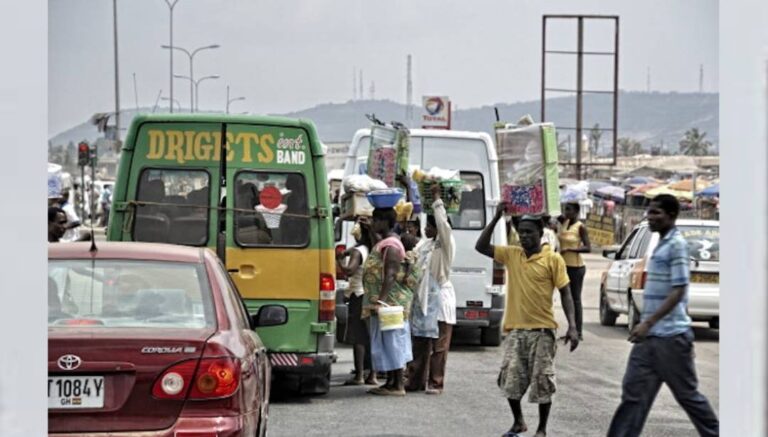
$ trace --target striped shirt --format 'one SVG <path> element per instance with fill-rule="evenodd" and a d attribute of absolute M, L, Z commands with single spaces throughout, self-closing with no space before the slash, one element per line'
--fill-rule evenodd
<path fill-rule="evenodd" d="M 690 263 L 686 241 L 677 227 L 673 227 L 660 241 L 650 257 L 647 272 L 647 279 L 643 296 L 643 307 L 641 320 L 645 320 L 655 313 L 672 291 L 673 287 L 682 286 L 686 287 L 684 296 L 673 309 L 650 329 L 648 336 L 668 337 L 684 333 L 690 329 L 691 320 L 687 314 L 688 290 L 690 275 L 689 267 Z"/>

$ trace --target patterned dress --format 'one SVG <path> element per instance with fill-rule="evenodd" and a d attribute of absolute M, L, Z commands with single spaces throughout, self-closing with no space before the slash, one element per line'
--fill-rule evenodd
<path fill-rule="evenodd" d="M 383 255 L 386 250 L 398 250 L 391 246 L 383 248 L 379 242 L 373 249 L 364 263 L 363 282 L 365 293 L 363 314 L 363 318 L 370 317 L 370 309 L 379 299 L 384 277 L 384 262 Z M 403 279 L 405 272 L 404 264 L 400 263 L 393 285 L 384 301 L 387 305 L 394 306 L 400 305 L 404 308 L 406 321 L 411 312 L 411 306 L 413 298 L 412 290 L 405 285 Z M 398 237 L 388 237 L 395 239 L 399 242 Z"/>

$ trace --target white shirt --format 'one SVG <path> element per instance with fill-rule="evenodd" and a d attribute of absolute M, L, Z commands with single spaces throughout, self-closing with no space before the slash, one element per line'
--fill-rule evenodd
<path fill-rule="evenodd" d="M 541 240 L 541 244 L 549 244 L 553 251 L 559 251 L 559 239 L 556 234 L 552 229 L 544 227 L 543 234 Z"/>
<path fill-rule="evenodd" d="M 437 227 L 437 239 L 430 263 L 430 272 L 440 285 L 441 289 L 440 293 L 442 305 L 438 314 L 438 320 L 450 324 L 456 324 L 456 298 L 454 288 L 450 280 L 450 273 L 453 260 L 455 256 L 455 241 L 452 235 L 452 229 L 448 223 L 447 214 L 442 200 L 436 200 L 432 205 L 433 213 Z"/>
<path fill-rule="evenodd" d="M 69 201 L 60 208 L 66 213 L 68 224 L 81 221 L 75 211 L 74 205 Z M 77 241 L 80 237 L 79 227 L 74 228 L 66 230 L 60 241 L 70 242 Z"/>
<path fill-rule="evenodd" d="M 349 277 L 348 293 L 353 293 L 358 297 L 364 295 L 363 281 L 362 283 L 363 273 L 363 266 L 369 253 L 368 248 L 364 245 L 360 245 L 352 248 L 360 253 L 361 257 L 360 265 L 353 275 Z"/>

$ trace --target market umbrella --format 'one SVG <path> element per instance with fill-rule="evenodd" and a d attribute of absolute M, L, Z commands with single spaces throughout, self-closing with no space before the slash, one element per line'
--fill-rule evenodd
<path fill-rule="evenodd" d="M 610 199 L 619 202 L 624 202 L 625 194 L 624 188 L 609 185 L 599 189 L 594 193 L 596 197 L 599 197 L 605 199 Z"/>
<path fill-rule="evenodd" d="M 693 191 L 693 179 L 686 179 L 670 184 L 669 187 L 670 189 L 680 191 Z M 705 188 L 710 184 L 706 180 L 702 179 L 696 179 L 696 188 Z"/>
<path fill-rule="evenodd" d="M 719 197 L 719 183 L 710 186 L 702 190 L 697 193 L 697 196 L 710 197 Z"/>
<path fill-rule="evenodd" d="M 658 195 L 663 194 L 669 194 L 674 196 L 680 200 L 692 201 L 693 195 L 691 191 L 679 190 L 671 189 L 671 185 L 658 186 L 660 187 L 653 188 L 645 192 L 645 198 L 652 198 Z"/>
<path fill-rule="evenodd" d="M 642 176 L 637 176 L 626 179 L 623 183 L 624 186 L 632 187 L 636 187 L 656 182 L 654 178 Z"/>
<path fill-rule="evenodd" d="M 588 192 L 590 193 L 594 193 L 601 188 L 612 185 L 608 182 L 604 181 L 589 181 L 589 187 Z"/>
<path fill-rule="evenodd" d="M 626 194 L 630 196 L 644 195 L 648 190 L 659 187 L 661 185 L 657 182 L 653 182 L 645 184 L 636 187 L 631 190 Z"/>

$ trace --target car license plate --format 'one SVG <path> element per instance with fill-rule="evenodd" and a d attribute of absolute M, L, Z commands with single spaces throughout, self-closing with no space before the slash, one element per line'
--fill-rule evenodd
<path fill-rule="evenodd" d="M 50 376 L 48 379 L 48 409 L 104 408 L 104 376 Z"/>
<path fill-rule="evenodd" d="M 719 283 L 719 273 L 691 273 L 691 282 L 696 283 Z"/>

